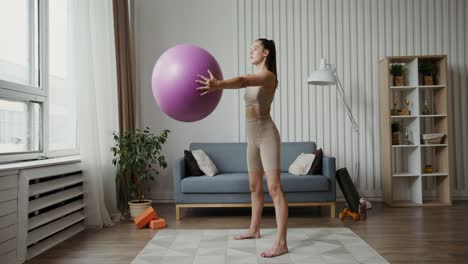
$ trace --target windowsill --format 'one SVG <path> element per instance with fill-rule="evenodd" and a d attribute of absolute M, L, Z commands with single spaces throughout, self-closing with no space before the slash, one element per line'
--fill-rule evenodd
<path fill-rule="evenodd" d="M 63 164 L 69 163 L 80 162 L 81 158 L 78 154 L 73 156 L 61 157 L 45 159 L 41 160 L 35 160 L 18 162 L 5 164 L 0 165 L 0 171 L 14 170 L 31 168 L 47 166 Z"/>

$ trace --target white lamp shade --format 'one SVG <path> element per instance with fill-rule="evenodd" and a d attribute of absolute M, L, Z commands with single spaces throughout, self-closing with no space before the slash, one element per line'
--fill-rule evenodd
<path fill-rule="evenodd" d="M 322 58 L 321 61 L 319 69 L 311 74 L 308 79 L 308 84 L 319 85 L 323 86 L 328 85 L 332 85 L 336 84 L 336 78 L 331 68 L 327 66 L 325 59 Z"/>

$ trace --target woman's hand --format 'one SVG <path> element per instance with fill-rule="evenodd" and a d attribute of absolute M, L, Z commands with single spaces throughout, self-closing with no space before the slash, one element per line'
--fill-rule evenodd
<path fill-rule="evenodd" d="M 220 89 L 219 85 L 219 81 L 213 76 L 210 70 L 208 70 L 209 78 L 206 77 L 202 75 L 198 74 L 197 75 L 201 80 L 195 80 L 196 83 L 203 85 L 203 86 L 196 88 L 199 91 L 204 91 L 201 95 L 201 96 L 206 94 Z"/>

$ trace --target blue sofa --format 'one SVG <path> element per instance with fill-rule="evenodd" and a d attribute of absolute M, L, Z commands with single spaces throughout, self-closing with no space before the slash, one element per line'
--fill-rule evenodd
<path fill-rule="evenodd" d="M 180 219 L 180 208 L 223 207 L 250 207 L 250 194 L 246 155 L 247 143 L 190 143 L 189 150 L 203 149 L 214 163 L 221 173 L 214 176 L 196 176 L 186 175 L 184 158 L 180 157 L 175 160 L 173 168 L 174 184 L 174 194 L 176 206 L 176 220 Z M 316 144 L 312 142 L 283 142 L 281 146 L 281 181 L 289 206 L 330 206 L 331 218 L 335 219 L 336 185 L 336 169 L 334 157 L 323 156 L 323 175 L 315 175 L 299 176 L 288 173 L 289 167 L 301 152 L 310 153 L 316 150 Z M 273 206 L 272 201 L 267 189 L 266 177 L 264 177 L 265 206 Z"/>

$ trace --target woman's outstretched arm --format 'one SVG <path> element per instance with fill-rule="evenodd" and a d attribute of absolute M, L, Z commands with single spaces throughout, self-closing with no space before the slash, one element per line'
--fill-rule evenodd
<path fill-rule="evenodd" d="M 240 76 L 225 80 L 218 80 L 213 77 L 212 73 L 208 69 L 209 78 L 198 74 L 198 77 L 202 80 L 196 80 L 197 83 L 202 85 L 204 85 L 196 89 L 203 92 L 201 95 L 217 90 L 224 89 L 238 89 L 250 86 L 260 86 L 270 81 L 275 81 L 273 73 L 268 72 L 264 71 L 255 75 L 246 75 Z"/>

